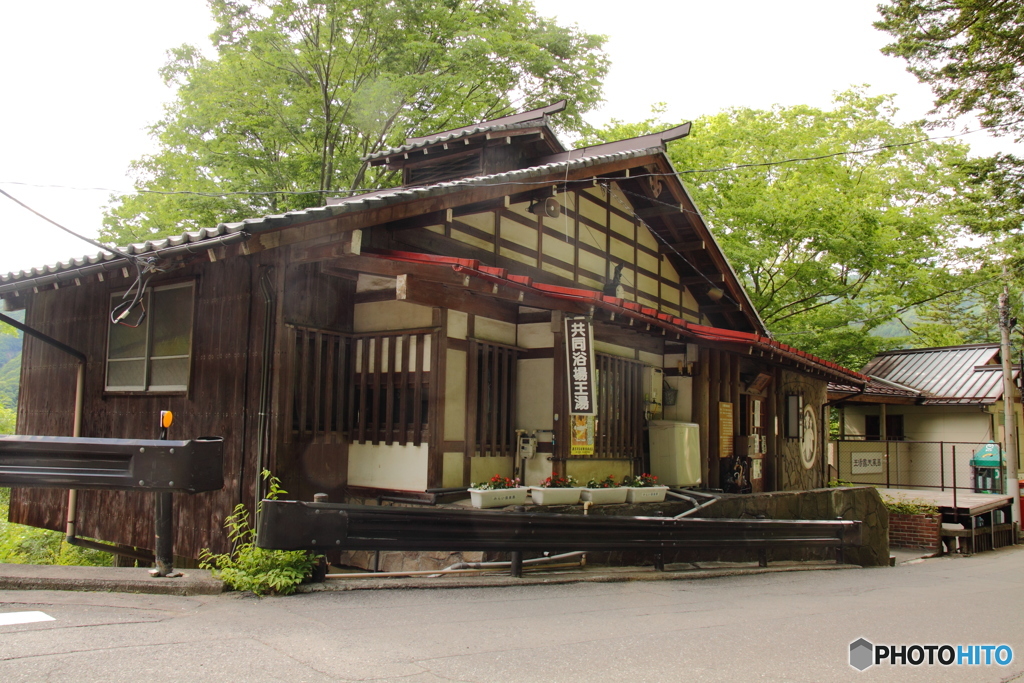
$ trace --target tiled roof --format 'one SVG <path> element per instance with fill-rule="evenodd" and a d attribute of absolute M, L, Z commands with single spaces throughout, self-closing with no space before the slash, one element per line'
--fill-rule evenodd
<path fill-rule="evenodd" d="M 174 236 L 121 247 L 122 251 L 132 255 L 164 256 L 178 251 L 201 250 L 224 244 L 226 239 L 232 241 L 247 239 L 250 235 L 274 229 L 331 218 L 339 215 L 364 211 L 412 200 L 444 195 L 471 187 L 508 183 L 527 183 L 532 179 L 557 170 L 563 172 L 625 159 L 660 153 L 662 149 L 634 149 L 614 153 L 583 157 L 569 161 L 555 162 L 497 174 L 472 177 L 422 186 L 388 188 L 330 200 L 328 205 L 230 223 L 223 223 L 214 228 L 206 228 Z M 123 259 L 110 253 L 98 253 L 0 276 L 0 293 L 63 282 L 121 263 Z"/>
<path fill-rule="evenodd" d="M 548 115 L 562 111 L 566 104 L 564 99 L 549 106 L 503 117 L 425 136 L 407 138 L 404 145 L 394 148 L 373 153 L 362 157 L 363 162 L 393 156 L 440 143 L 452 141 L 485 133 L 506 131 L 536 126 L 538 122 L 544 122 Z M 555 140 L 558 147 L 562 146 Z"/>

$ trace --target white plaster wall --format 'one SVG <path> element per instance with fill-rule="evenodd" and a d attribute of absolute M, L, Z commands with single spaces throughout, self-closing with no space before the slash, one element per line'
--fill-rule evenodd
<path fill-rule="evenodd" d="M 980 406 L 938 406 L 886 405 L 886 415 L 904 415 L 904 434 L 906 439 L 918 441 L 973 442 L 983 442 L 992 439 L 991 416 L 981 410 Z M 865 431 L 865 415 L 880 415 L 880 408 L 876 405 L 869 406 L 851 405 L 845 408 L 847 433 L 853 435 L 863 435 Z"/>
<path fill-rule="evenodd" d="M 433 324 L 432 308 L 403 301 L 384 301 L 356 304 L 354 308 L 353 330 L 357 333 L 422 328 L 429 327 Z"/>
<path fill-rule="evenodd" d="M 479 316 L 476 315 L 474 325 L 474 335 L 476 339 L 510 345 L 515 345 L 516 341 L 516 324 L 509 323 Z"/>
<path fill-rule="evenodd" d="M 468 327 L 468 314 L 464 312 L 452 309 L 448 309 L 448 327 L 447 336 L 451 338 L 460 339 L 466 339 Z"/>
<path fill-rule="evenodd" d="M 553 419 L 554 363 L 553 359 L 527 359 L 518 361 L 517 370 L 518 383 L 516 401 L 516 428 L 531 431 L 537 429 L 553 429 Z"/>
<path fill-rule="evenodd" d="M 926 406 L 886 405 L 886 415 L 903 415 L 906 442 L 892 442 L 888 443 L 870 442 L 843 445 L 840 466 L 842 475 L 846 477 L 851 472 L 849 461 L 852 453 L 871 452 L 886 454 L 888 474 L 856 475 L 856 481 L 893 486 L 952 486 L 955 478 L 956 486 L 969 486 L 971 479 L 970 459 L 976 447 L 971 445 L 999 439 L 1002 435 L 997 431 L 993 438 L 991 415 L 982 411 L 980 406 Z M 863 435 L 865 431 L 865 415 L 881 415 L 879 406 L 850 405 L 845 409 L 846 433 L 852 435 Z"/>
<path fill-rule="evenodd" d="M 428 461 L 426 444 L 416 446 L 411 444 L 390 446 L 352 443 L 349 448 L 348 484 L 355 486 L 372 487 L 411 491 L 424 491 L 427 487 L 427 473 Z"/>
<path fill-rule="evenodd" d="M 465 439 L 465 426 L 467 355 L 465 351 L 449 349 L 447 353 L 446 368 L 446 383 L 443 401 L 445 408 L 444 440 L 449 441 L 459 441 Z"/>
<path fill-rule="evenodd" d="M 463 487 L 464 454 L 460 452 L 447 452 L 443 454 L 442 481 L 442 486 L 446 488 Z"/>
<path fill-rule="evenodd" d="M 551 322 L 523 324 L 518 326 L 518 335 L 516 345 L 522 348 L 532 349 L 539 348 L 552 348 L 554 343 L 554 335 L 551 330 Z"/>
<path fill-rule="evenodd" d="M 688 377 L 669 376 L 664 379 L 670 386 L 678 391 L 676 406 L 664 406 L 663 419 L 668 420 L 686 422 L 692 422 L 692 406 L 693 382 L 692 378 Z"/>

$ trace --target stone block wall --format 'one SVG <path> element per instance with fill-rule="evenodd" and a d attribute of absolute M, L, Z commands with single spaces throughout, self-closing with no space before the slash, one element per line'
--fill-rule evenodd
<path fill-rule="evenodd" d="M 889 513 L 889 538 L 891 546 L 910 548 L 920 548 L 927 549 L 937 552 L 941 550 L 941 514 L 905 514 Z"/>

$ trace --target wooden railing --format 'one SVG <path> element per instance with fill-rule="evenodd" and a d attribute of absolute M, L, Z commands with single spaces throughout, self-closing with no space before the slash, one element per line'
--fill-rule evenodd
<path fill-rule="evenodd" d="M 285 439 L 334 441 L 344 439 L 357 443 L 419 445 L 427 439 L 430 387 L 430 354 L 432 329 L 349 334 L 290 325 L 291 378 L 286 383 L 289 389 L 288 403 L 292 411 L 291 429 Z"/>

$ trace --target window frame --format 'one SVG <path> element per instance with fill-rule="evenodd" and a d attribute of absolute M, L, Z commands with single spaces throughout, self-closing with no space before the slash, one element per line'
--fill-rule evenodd
<path fill-rule="evenodd" d="M 193 373 L 198 284 L 196 278 L 187 279 L 147 286 L 144 294 L 147 308 L 145 340 L 145 356 L 111 359 L 111 332 L 113 327 L 109 320 L 110 313 L 119 302 L 126 289 L 121 289 L 110 293 L 107 310 L 104 376 L 104 393 L 121 396 L 132 395 L 145 396 L 168 395 L 188 395 L 191 389 Z M 156 312 L 153 306 L 152 297 L 155 292 L 186 288 L 191 290 L 191 307 L 189 316 L 188 353 L 154 357 L 157 360 L 188 359 L 184 385 L 151 385 L 153 354 L 153 317 Z M 143 385 L 123 385 L 113 386 L 108 382 L 111 363 L 144 360 Z"/>

